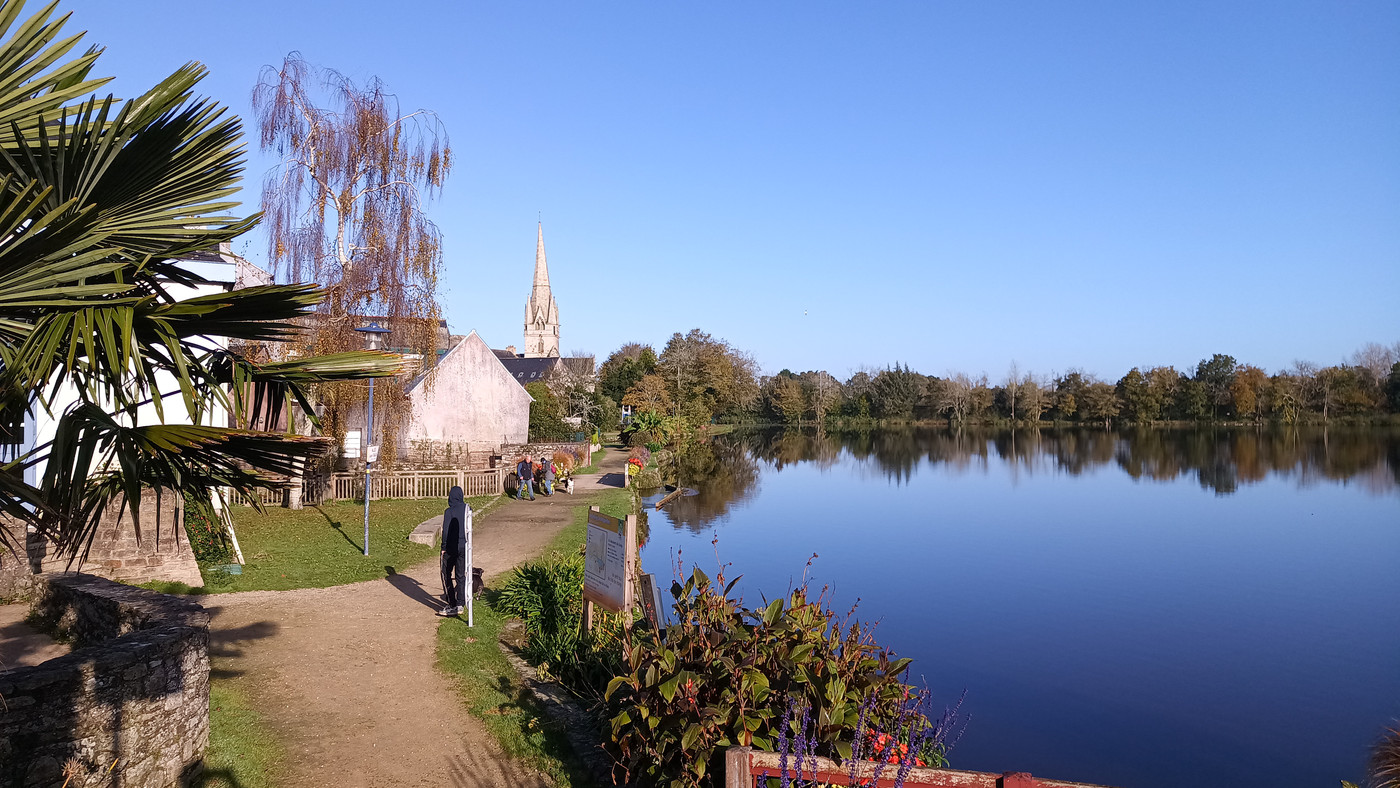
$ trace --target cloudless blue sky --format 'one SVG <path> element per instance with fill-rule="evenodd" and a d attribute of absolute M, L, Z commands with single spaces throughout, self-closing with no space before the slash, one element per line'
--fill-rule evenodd
<path fill-rule="evenodd" d="M 602 357 L 626 340 L 663 343 L 670 333 L 699 327 L 753 353 L 764 370 L 824 368 L 843 378 L 859 366 L 904 362 L 930 375 L 959 370 L 1001 378 L 1010 363 L 1043 374 L 1079 367 L 1113 381 L 1134 364 L 1187 367 L 1217 351 L 1276 371 L 1298 359 L 1337 364 L 1366 342 L 1400 342 L 1400 5 L 1394 2 L 698 3 L 376 2 L 69 0 L 74 26 L 108 47 L 98 71 L 117 76 L 113 91 L 131 96 L 191 59 L 213 69 L 201 89 L 246 117 L 259 69 L 294 50 L 359 80 L 378 75 L 409 109 L 437 110 L 458 157 L 444 197 L 429 209 L 445 236 L 444 310 L 454 331 L 477 330 L 492 346 L 519 345 L 533 262 L 536 217 L 542 214 L 565 351 L 588 350 Z M 253 142 L 246 202 L 254 210 L 261 176 L 272 163 Z M 264 239 L 255 233 L 237 251 L 265 264 Z"/>

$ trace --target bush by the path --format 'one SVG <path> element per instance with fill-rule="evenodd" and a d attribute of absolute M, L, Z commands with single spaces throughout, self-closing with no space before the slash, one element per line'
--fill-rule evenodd
<path fill-rule="evenodd" d="M 581 629 L 584 562 L 581 553 L 554 554 L 518 567 L 494 595 L 493 604 L 504 613 L 520 619 L 526 628 L 525 657 L 545 675 L 557 680 L 576 695 L 593 700 L 599 700 L 608 682 L 622 668 L 620 643 L 621 621 L 618 616 L 595 610 L 595 630 L 586 636 Z"/>
<path fill-rule="evenodd" d="M 620 777 L 679 788 L 721 784 L 724 750 L 736 744 L 777 751 L 783 727 L 795 734 L 794 720 L 784 712 L 798 706 L 810 714 L 811 729 L 802 737 L 816 754 L 841 760 L 851 757 L 859 730 L 894 731 L 926 730 L 934 725 L 924 717 L 913 718 L 908 702 L 917 693 L 903 681 L 909 659 L 898 659 L 874 642 L 869 628 L 858 621 L 848 625 L 820 599 L 808 601 L 805 586 L 761 609 L 749 610 L 728 595 L 731 588 L 711 581 L 698 567 L 684 585 L 672 584 L 676 622 L 660 633 L 636 626 L 624 642 L 626 667 L 607 687 L 611 725 L 610 751 Z M 942 737 L 929 740 L 925 752 L 915 754 L 933 765 L 943 762 Z"/>

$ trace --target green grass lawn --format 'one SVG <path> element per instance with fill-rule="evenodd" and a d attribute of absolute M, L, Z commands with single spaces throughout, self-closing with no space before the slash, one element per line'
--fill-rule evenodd
<path fill-rule="evenodd" d="M 467 706 L 473 715 L 484 721 L 487 730 L 497 739 L 505 753 L 548 774 L 561 786 L 585 786 L 594 784 L 591 778 L 582 770 L 562 732 L 551 725 L 522 686 L 517 675 L 497 644 L 508 619 L 484 598 L 474 603 L 474 628 L 468 628 L 464 619 L 446 619 L 438 628 L 438 667 L 454 679 Z M 584 545 L 588 505 L 580 505 L 575 508 L 574 521 L 553 540 L 546 552 L 577 552 Z M 631 490 L 619 489 L 603 493 L 593 500 L 605 514 L 622 517 L 631 512 L 632 496 Z"/>
<path fill-rule="evenodd" d="M 217 593 L 256 590 L 283 590 L 334 586 L 384 577 L 388 566 L 398 570 L 436 556 L 436 548 L 407 541 L 407 535 L 427 518 L 441 517 L 446 504 L 444 499 L 389 499 L 370 502 L 370 556 L 363 556 L 363 503 L 334 502 L 297 511 L 271 507 L 260 513 L 250 507 L 234 507 L 235 528 L 246 562 L 240 575 L 231 575 L 208 566 L 201 567 L 205 586 L 194 589 L 179 583 L 150 583 L 145 586 L 166 593 Z M 474 510 L 480 510 L 499 496 L 486 496 L 467 499 Z"/>
<path fill-rule="evenodd" d="M 192 783 L 197 788 L 270 788 L 276 784 L 274 777 L 284 754 L 280 744 L 240 693 L 225 682 L 210 682 L 210 724 L 209 745 L 205 755 L 205 772 Z"/>

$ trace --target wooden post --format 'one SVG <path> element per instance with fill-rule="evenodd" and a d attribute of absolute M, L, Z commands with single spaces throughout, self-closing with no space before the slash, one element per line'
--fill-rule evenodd
<path fill-rule="evenodd" d="M 724 784 L 725 788 L 753 788 L 753 782 L 749 766 L 750 747 L 743 747 L 735 746 L 727 749 L 725 755 L 725 761 Z"/>
<path fill-rule="evenodd" d="M 625 560 L 624 609 L 624 624 L 630 627 L 635 600 L 636 573 L 638 564 L 637 531 L 637 516 L 629 513 L 624 520 L 624 537 L 626 553 Z"/>
<path fill-rule="evenodd" d="M 593 627 L 594 611 L 593 602 L 586 598 L 583 600 L 582 613 L 582 628 L 585 633 L 591 632 Z M 593 505 L 588 508 L 592 512 L 600 512 L 600 506 Z"/>

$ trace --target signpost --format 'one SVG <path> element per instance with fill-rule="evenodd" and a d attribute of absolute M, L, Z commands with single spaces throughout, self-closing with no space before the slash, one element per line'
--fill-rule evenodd
<path fill-rule="evenodd" d="M 629 515 L 623 520 L 604 515 L 596 507 L 590 507 L 586 542 L 583 597 L 584 601 L 583 624 L 585 630 L 591 630 L 593 604 L 615 612 L 630 611 L 634 602 L 633 577 L 637 564 L 636 515 Z"/>
<path fill-rule="evenodd" d="M 645 573 L 638 576 L 638 602 L 641 606 L 644 618 L 654 630 L 662 630 L 666 625 L 667 619 L 659 587 L 653 574 Z"/>

